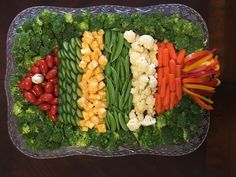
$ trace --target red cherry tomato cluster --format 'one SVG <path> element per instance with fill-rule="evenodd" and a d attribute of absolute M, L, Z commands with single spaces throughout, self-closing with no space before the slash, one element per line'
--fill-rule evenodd
<path fill-rule="evenodd" d="M 30 71 L 26 74 L 24 79 L 18 84 L 18 86 L 24 97 L 27 101 L 33 104 L 37 105 L 40 110 L 47 111 L 50 118 L 53 122 L 57 121 L 58 117 L 58 112 L 57 108 L 58 102 L 58 79 L 57 74 L 58 70 L 59 60 L 57 56 L 57 48 L 53 48 L 53 54 L 48 54 L 45 58 L 38 60 L 34 66 L 32 66 Z M 41 74 L 45 77 L 44 78 L 43 82 L 39 84 L 34 84 L 32 81 L 32 76 L 36 74 Z"/>

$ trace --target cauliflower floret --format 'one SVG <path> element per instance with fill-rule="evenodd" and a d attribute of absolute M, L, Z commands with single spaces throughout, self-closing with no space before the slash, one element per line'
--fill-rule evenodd
<path fill-rule="evenodd" d="M 142 53 L 144 49 L 143 48 L 138 42 L 135 42 L 131 44 L 132 49 L 138 52 Z"/>
<path fill-rule="evenodd" d="M 155 75 L 156 71 L 155 66 L 156 68 L 155 64 L 150 64 L 148 67 L 147 72 L 146 70 L 146 74 L 149 76 L 151 76 Z"/>
<path fill-rule="evenodd" d="M 140 121 L 141 125 L 145 126 L 149 126 L 155 124 L 156 123 L 156 119 L 149 115 L 146 115 L 142 122 L 141 123 Z"/>
<path fill-rule="evenodd" d="M 147 112 L 148 115 L 154 116 L 155 112 L 153 107 L 151 108 L 148 107 Z"/>
<path fill-rule="evenodd" d="M 141 125 L 137 118 L 133 118 L 135 119 L 130 119 L 127 124 L 127 127 L 130 129 L 128 130 L 134 131 L 138 129 L 139 129 L 140 125 Z"/>
<path fill-rule="evenodd" d="M 152 52 L 151 50 L 149 54 L 150 62 L 151 63 L 156 63 L 153 61 L 157 60 L 156 55 L 156 51 L 152 50 Z"/>
<path fill-rule="evenodd" d="M 136 88 L 131 88 L 131 94 L 136 95 L 138 94 L 138 89 Z"/>
<path fill-rule="evenodd" d="M 149 86 L 152 90 L 156 89 L 157 85 L 157 79 L 153 76 L 149 76 Z"/>
<path fill-rule="evenodd" d="M 133 95 L 133 104 L 136 105 L 139 101 L 140 103 L 141 98 L 140 95 Z"/>
<path fill-rule="evenodd" d="M 136 71 L 137 69 L 137 72 L 143 73 L 147 71 L 149 64 L 148 64 L 146 59 L 143 57 L 139 58 L 136 62 L 136 66 L 137 65 L 135 68 Z"/>
<path fill-rule="evenodd" d="M 143 45 L 146 49 L 151 50 L 155 47 L 154 46 L 155 41 L 152 36 L 148 35 L 142 35 L 138 40 L 139 44 Z"/>
<path fill-rule="evenodd" d="M 136 34 L 131 30 L 127 31 L 125 31 L 124 36 L 125 39 L 130 43 L 131 43 L 135 42 Z"/>
<path fill-rule="evenodd" d="M 135 109 L 135 111 L 138 113 L 143 113 L 145 111 L 146 107 L 145 100 L 141 100 L 136 104 Z"/>
<path fill-rule="evenodd" d="M 137 63 L 136 62 L 141 56 L 139 52 L 133 51 L 131 53 L 131 48 L 129 54 L 130 58 L 130 62 L 133 64 Z"/>
<path fill-rule="evenodd" d="M 141 75 L 139 78 L 138 82 L 140 83 L 138 85 L 140 90 L 143 90 L 146 86 L 149 81 L 149 80 L 148 76 L 144 75 Z"/>
<path fill-rule="evenodd" d="M 143 121 L 144 117 L 143 113 L 137 113 L 137 118 L 140 122 Z"/>
<path fill-rule="evenodd" d="M 136 115 L 134 109 L 130 111 L 132 112 L 129 113 L 129 119 L 136 119 Z"/>
<path fill-rule="evenodd" d="M 148 106 L 149 108 L 149 106 L 152 107 L 155 105 L 155 98 L 151 95 L 149 95 L 146 99 L 146 103 Z"/>
<path fill-rule="evenodd" d="M 146 87 L 143 91 L 142 94 L 147 95 L 145 96 L 149 96 L 151 94 L 151 90 L 150 87 Z"/>

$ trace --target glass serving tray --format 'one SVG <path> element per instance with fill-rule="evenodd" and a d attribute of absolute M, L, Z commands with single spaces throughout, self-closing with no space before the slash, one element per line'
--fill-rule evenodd
<path fill-rule="evenodd" d="M 16 32 L 17 27 L 22 24 L 25 19 L 30 18 L 34 16 L 44 9 L 48 9 L 56 12 L 62 14 L 68 12 L 74 14 L 78 14 L 84 11 L 88 11 L 94 14 L 101 12 L 109 13 L 109 12 L 130 14 L 136 12 L 144 14 L 158 11 L 164 13 L 165 15 L 169 15 L 175 12 L 179 12 L 181 14 L 182 18 L 187 19 L 194 23 L 198 23 L 202 25 L 204 32 L 204 37 L 203 41 L 208 44 L 208 30 L 205 22 L 198 12 L 191 8 L 187 6 L 179 4 L 162 4 L 160 5 L 156 5 L 144 7 L 129 7 L 109 5 L 87 7 L 85 8 L 67 8 L 59 7 L 39 6 L 33 7 L 26 9 L 18 14 L 12 22 L 9 28 L 7 36 L 7 66 L 5 80 L 5 88 L 7 97 L 8 107 L 8 129 L 9 135 L 13 143 L 17 148 L 20 151 L 24 154 L 33 158 L 43 159 L 54 158 L 77 155 L 85 155 L 107 157 L 113 157 L 130 155 L 139 154 L 147 154 L 165 156 L 176 156 L 185 155 L 190 153 L 196 150 L 204 141 L 207 135 L 210 123 L 210 119 L 209 112 L 205 112 L 203 120 L 197 132 L 190 142 L 179 145 L 166 145 L 162 147 L 151 148 L 145 149 L 138 147 L 132 147 L 128 148 L 120 147 L 114 151 L 108 151 L 92 147 L 82 149 L 76 146 L 62 147 L 56 150 L 44 151 L 33 151 L 27 148 L 24 142 L 23 138 L 17 129 L 17 121 L 12 113 L 12 109 L 14 102 L 9 90 L 10 90 L 9 81 L 12 74 L 16 66 L 12 52 L 12 47 L 14 40 Z"/>

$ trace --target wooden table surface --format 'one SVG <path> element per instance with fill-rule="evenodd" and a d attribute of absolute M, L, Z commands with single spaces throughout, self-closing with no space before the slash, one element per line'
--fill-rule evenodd
<path fill-rule="evenodd" d="M 106 0 L 100 1 L 96 1 L 88 0 L 84 1 L 60 0 L 39 0 L 35 1 L 29 0 L 20 1 L 14 0 L 1 0 L 0 5 L 0 100 L 0 177 L 84 177 L 116 177 L 150 177 L 154 176 L 171 177 L 202 177 L 206 176 L 213 177 L 236 177 L 236 140 L 235 136 L 236 124 L 236 73 L 235 75 L 236 60 L 234 53 L 236 50 L 236 15 L 235 11 L 236 7 L 236 1 L 232 0 L 175 0 L 161 0 L 157 1 L 153 0 L 148 0 L 144 1 L 138 0 L 132 1 L 124 0 L 110 1 Z M 198 150 L 188 155 L 180 157 L 168 157 L 139 155 L 116 158 L 102 158 L 83 156 L 79 156 L 48 160 L 39 160 L 26 157 L 15 148 L 9 138 L 7 128 L 7 106 L 4 88 L 4 79 L 6 64 L 6 39 L 7 31 L 11 21 L 19 12 L 28 7 L 42 5 L 46 5 L 66 7 L 84 7 L 94 5 L 111 4 L 115 4 L 131 6 L 144 6 L 162 3 L 180 3 L 185 4 L 197 10 L 203 16 L 207 23 L 210 35 L 210 47 L 216 47 L 219 51 L 221 61 L 223 66 L 222 85 L 218 88 L 217 93 L 214 97 L 215 103 L 215 109 L 211 114 L 211 124 L 209 133 L 206 141 Z"/>

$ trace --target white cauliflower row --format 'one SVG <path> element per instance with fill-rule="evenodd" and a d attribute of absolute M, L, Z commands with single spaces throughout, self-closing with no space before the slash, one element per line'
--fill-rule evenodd
<path fill-rule="evenodd" d="M 134 109 L 130 112 L 129 117 L 130 119 L 127 124 L 128 128 L 132 131 L 137 130 L 141 125 L 146 126 L 150 125 L 155 124 L 156 120 L 153 116 L 154 116 L 155 112 L 155 99 L 153 96 L 157 89 L 157 74 L 156 69 L 158 64 L 156 57 L 157 49 L 156 42 L 151 35 L 144 35 L 140 36 L 132 31 L 127 31 L 124 33 L 124 37 L 130 44 L 131 42 L 131 47 L 129 51 L 129 54 L 131 66 L 131 71 L 133 76 L 132 83 L 132 87 L 131 92 L 133 96 L 133 101 Z"/>

